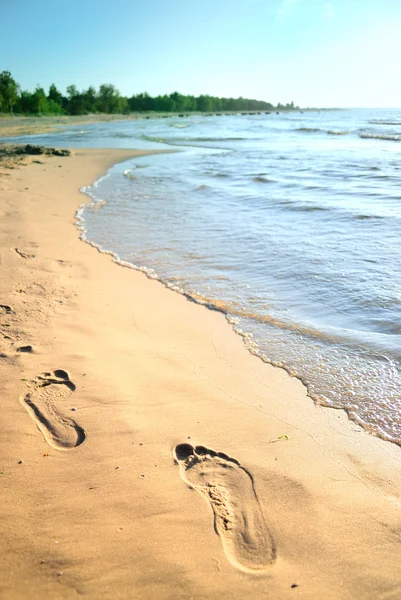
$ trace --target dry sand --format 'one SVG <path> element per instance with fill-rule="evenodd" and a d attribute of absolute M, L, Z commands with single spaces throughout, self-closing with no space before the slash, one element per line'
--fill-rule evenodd
<path fill-rule="evenodd" d="M 399 599 L 401 595 L 401 448 L 369 435 L 347 419 L 345 413 L 314 405 L 299 381 L 251 355 L 220 313 L 198 306 L 137 271 L 116 265 L 109 256 L 81 241 L 73 219 L 77 208 L 85 199 L 78 188 L 94 181 L 112 164 L 134 155 L 134 151 L 79 150 L 71 158 L 40 157 L 40 162 L 6 171 L 0 177 L 0 402 L 1 598 L 217 599 Z"/>

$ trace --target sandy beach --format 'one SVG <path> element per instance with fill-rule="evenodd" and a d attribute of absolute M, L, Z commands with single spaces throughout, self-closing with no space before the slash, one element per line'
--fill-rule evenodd
<path fill-rule="evenodd" d="M 0 169 L 0 355 L 1 443 L 0 450 L 1 560 L 0 598 L 193 599 L 303 598 L 308 599 L 396 599 L 401 597 L 401 448 L 370 435 L 348 419 L 345 412 L 314 405 L 301 381 L 251 355 L 222 315 L 190 301 L 137 271 L 122 266 L 79 239 L 75 211 L 88 199 L 78 189 L 93 182 L 114 164 L 143 153 L 132 150 L 77 150 L 69 157 L 28 157 L 14 169 Z"/>

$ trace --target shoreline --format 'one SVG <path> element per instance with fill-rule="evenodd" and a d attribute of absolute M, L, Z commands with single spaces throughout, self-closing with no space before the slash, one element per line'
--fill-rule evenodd
<path fill-rule="evenodd" d="M 10 116 L 3 113 L 0 116 L 0 144 L 3 143 L 3 138 L 8 138 L 48 133 L 52 133 L 60 129 L 69 128 L 76 125 L 87 125 L 113 121 L 126 121 L 146 119 L 171 118 L 178 118 L 196 116 L 230 116 L 256 114 L 258 115 L 267 113 L 268 111 L 231 111 L 205 112 L 198 112 L 194 111 L 187 113 L 155 112 L 157 111 L 141 112 L 134 112 L 126 114 L 118 114 L 96 113 L 85 115 L 45 115 L 41 116 L 33 115 L 16 115 Z M 279 114 L 314 112 L 335 111 L 348 110 L 343 108 L 304 108 L 306 109 L 280 110 Z M 270 113 L 274 114 L 278 111 L 274 109 Z"/>
<path fill-rule="evenodd" d="M 48 116 L 27 116 L 19 115 L 10 117 L 3 114 L 0 117 L 0 144 L 9 142 L 3 142 L 3 138 L 21 137 L 31 135 L 38 135 L 46 133 L 52 133 L 60 129 L 68 128 L 72 126 L 93 124 L 105 122 L 135 120 L 135 116 L 129 115 L 97 114 L 91 115 L 80 115 L 74 116 L 70 115 Z"/>
<path fill-rule="evenodd" d="M 363 420 L 358 407 L 344 405 L 344 399 L 340 394 L 339 399 L 334 392 L 330 399 L 337 398 L 331 405 L 327 397 L 321 396 L 318 391 L 312 392 L 314 383 L 310 377 L 312 370 L 308 373 L 300 373 L 296 371 L 291 363 L 287 364 L 280 359 L 276 361 L 270 357 L 269 353 L 260 347 L 261 338 L 255 339 L 249 332 L 241 330 L 242 324 L 238 323 L 239 329 L 236 328 L 235 318 L 248 316 L 246 312 L 229 307 L 230 302 L 227 300 L 230 296 L 226 294 L 223 298 L 214 300 L 206 297 L 196 290 L 192 292 L 168 279 L 164 272 L 164 277 L 155 272 L 150 263 L 140 267 L 129 260 L 122 259 L 116 251 L 109 248 L 107 242 L 98 243 L 86 237 L 85 224 L 85 207 L 90 206 L 96 207 L 97 203 L 103 204 L 103 200 L 99 200 L 95 188 L 99 182 L 109 175 L 109 171 L 101 177 L 89 189 L 85 188 L 80 189 L 89 199 L 88 203 L 81 205 L 76 213 L 77 225 L 82 239 L 100 252 L 110 255 L 116 264 L 139 271 L 151 279 L 159 281 L 163 286 L 183 296 L 190 301 L 223 314 L 235 334 L 240 336 L 247 350 L 266 364 L 283 370 L 292 377 L 298 379 L 305 387 L 308 395 L 314 403 L 327 408 L 344 411 L 355 426 L 384 441 L 395 444 L 401 448 L 401 439 L 388 430 L 380 429 L 379 424 L 374 421 Z M 327 332 L 312 329 L 312 335 L 317 332 L 320 337 L 332 344 L 337 341 L 334 333 L 331 338 Z M 271 317 L 275 327 L 286 329 L 286 323 Z M 298 331 L 311 335 L 310 331 L 303 324 L 298 324 Z M 179 152 L 183 149 L 175 150 L 171 148 L 171 152 Z M 325 381 L 325 377 L 321 375 L 321 381 Z M 345 336 L 345 332 L 341 331 L 340 335 Z M 173 271 L 173 279 L 177 272 Z M 124 176 L 128 172 L 124 171 Z M 377 346 L 372 348 L 377 350 Z M 373 392 L 370 397 L 374 397 Z M 380 414 L 378 409 L 376 414 Z"/>
<path fill-rule="evenodd" d="M 137 597 L 192 598 L 285 598 L 300 591 L 307 598 L 395 597 L 400 584 L 399 511 L 401 503 L 401 448 L 369 435 L 349 420 L 344 411 L 316 406 L 299 380 L 251 355 L 221 314 L 194 303 L 135 269 L 119 269 L 109 256 L 81 242 L 74 215 L 82 202 L 81 186 L 89 185 L 115 163 L 146 152 L 111 150 L 76 150 L 72 157 L 47 157 L 0 178 L 2 302 L 0 392 L 4 409 L 0 417 L 3 434 L 2 503 L 7 508 L 2 534 L 6 550 L 2 560 L 5 579 L 0 588 L 7 597 L 72 597 L 79 592 L 94 598 Z M 184 444 L 215 449 L 225 455 L 201 454 L 213 473 L 233 472 L 234 482 L 224 477 L 212 486 L 223 489 L 234 534 L 213 531 L 213 511 L 194 483 L 189 491 Z M 256 568 L 238 547 L 235 529 L 248 510 L 254 518 L 255 564 L 267 562 L 257 540 L 269 540 L 278 557 L 267 568 Z M 72 420 L 85 432 L 84 439 L 69 437 L 68 450 L 60 448 L 60 424 L 54 416 Z M 38 423 L 38 413 L 49 416 Z M 32 345 L 32 352 L 19 350 Z"/>
<path fill-rule="evenodd" d="M 204 301 L 180 288 L 173 284 L 170 284 L 158 276 L 151 274 L 151 270 L 147 267 L 139 267 L 120 258 L 117 253 L 111 250 L 103 249 L 101 245 L 90 240 L 85 237 L 86 233 L 83 227 L 84 221 L 81 213 L 90 202 L 90 201 L 79 206 L 75 214 L 76 224 L 78 230 L 80 234 L 80 240 L 84 242 L 96 250 L 100 253 L 111 257 L 112 262 L 119 266 L 137 271 L 145 276 L 152 281 L 156 281 L 168 290 L 182 296 L 187 300 L 208 310 L 214 311 L 223 315 L 228 325 L 235 335 L 239 336 L 243 343 L 245 349 L 252 355 L 256 357 L 265 364 L 277 369 L 283 370 L 290 378 L 295 379 L 300 382 L 305 389 L 307 396 L 315 405 L 335 411 L 341 411 L 345 413 L 349 421 L 357 428 L 366 433 L 370 436 L 375 437 L 386 443 L 397 445 L 401 450 L 401 440 L 387 438 L 373 429 L 371 424 L 361 423 L 358 415 L 352 416 L 352 410 L 339 406 L 333 406 L 316 400 L 310 390 L 308 381 L 300 375 L 293 372 L 292 368 L 284 364 L 278 364 L 274 361 L 270 359 L 256 346 L 249 343 L 252 339 L 245 331 L 235 329 L 235 323 L 231 320 L 232 318 L 227 310 L 212 302 Z M 80 191 L 90 199 L 92 197 L 81 189 Z"/>

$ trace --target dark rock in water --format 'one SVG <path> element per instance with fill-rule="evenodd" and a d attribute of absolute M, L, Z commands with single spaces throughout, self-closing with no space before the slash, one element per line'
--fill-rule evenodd
<path fill-rule="evenodd" d="M 42 147 L 29 144 L 28 143 L 25 147 L 21 146 L 20 153 L 35 155 L 45 154 L 45 149 Z"/>
<path fill-rule="evenodd" d="M 0 142 L 0 163 L 2 167 L 12 169 L 18 165 L 23 164 L 24 156 L 29 155 L 38 155 L 57 156 L 59 157 L 71 155 L 71 151 L 66 149 L 48 148 L 31 144 L 21 145 L 5 145 Z M 35 160 L 34 162 L 41 164 L 42 161 Z"/>
<path fill-rule="evenodd" d="M 59 156 L 67 156 L 72 155 L 70 151 L 65 149 L 49 148 L 41 146 L 36 146 L 28 144 L 25 147 L 25 154 L 41 154 Z"/>
<path fill-rule="evenodd" d="M 72 152 L 66 149 L 51 149 L 54 156 L 70 156 Z"/>
<path fill-rule="evenodd" d="M 16 154 L 39 155 L 69 156 L 71 153 L 69 150 L 65 149 L 49 148 L 42 146 L 28 144 L 19 146 L 10 147 L 5 151 L 9 154 Z"/>

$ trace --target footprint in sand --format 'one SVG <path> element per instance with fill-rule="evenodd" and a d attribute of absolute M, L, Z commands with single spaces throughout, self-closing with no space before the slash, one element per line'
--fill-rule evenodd
<path fill-rule="evenodd" d="M 66 450 L 76 447 L 83 443 L 86 437 L 84 429 L 77 424 L 74 420 L 65 416 L 56 406 L 69 397 L 75 389 L 75 385 L 70 380 L 68 373 L 62 369 L 58 369 L 51 373 L 44 373 L 32 382 L 31 389 L 25 394 L 21 400 L 23 404 L 33 419 L 49 445 L 57 449 Z"/>
<path fill-rule="evenodd" d="M 214 515 L 214 525 L 216 533 L 220 536 L 225 554 L 230 562 L 236 567 L 249 573 L 256 573 L 265 571 L 274 563 L 276 556 L 275 543 L 265 523 L 254 487 L 252 476 L 234 459 L 223 453 L 214 451 L 201 446 L 192 447 L 189 443 L 176 445 L 174 454 L 180 468 L 180 473 L 183 481 L 196 490 L 210 502 Z"/>
<path fill-rule="evenodd" d="M 35 255 L 31 253 L 26 252 L 18 248 L 14 248 L 14 251 L 21 257 L 25 259 L 34 258 L 35 258 Z"/>
<path fill-rule="evenodd" d="M 13 312 L 12 308 L 10 306 L 6 305 L 4 305 L 0 304 L 0 311 L 5 314 L 9 314 Z"/>

